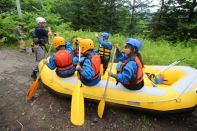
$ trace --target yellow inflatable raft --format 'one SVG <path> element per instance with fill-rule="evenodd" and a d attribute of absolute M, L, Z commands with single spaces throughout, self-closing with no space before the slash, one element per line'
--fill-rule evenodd
<path fill-rule="evenodd" d="M 165 112 L 170 111 L 180 111 L 194 109 L 197 105 L 197 70 L 191 67 L 185 66 L 174 66 L 167 70 L 162 73 L 165 80 L 160 84 L 156 87 L 153 86 L 151 82 L 147 77 L 147 75 L 144 75 L 145 85 L 142 89 L 136 91 L 128 90 L 119 83 L 117 86 L 115 79 L 111 78 L 109 80 L 108 88 L 107 88 L 105 100 L 107 102 L 119 104 L 148 110 Z M 76 72 L 73 77 L 65 78 L 61 78 L 57 76 L 55 70 L 51 70 L 45 65 L 41 74 L 41 79 L 43 84 L 49 89 L 59 94 L 71 95 L 73 90 L 77 85 L 78 78 Z M 100 82 L 96 86 L 90 87 L 82 85 L 81 89 L 85 98 L 96 100 L 101 100 L 103 96 L 106 83 L 107 79 L 107 73 L 105 73 Z M 165 66 L 145 66 L 144 72 L 151 74 L 153 74 L 165 68 Z M 114 64 L 112 70 L 113 73 L 116 73 L 116 64 Z M 42 62 L 38 65 L 41 67 L 43 63 Z"/>

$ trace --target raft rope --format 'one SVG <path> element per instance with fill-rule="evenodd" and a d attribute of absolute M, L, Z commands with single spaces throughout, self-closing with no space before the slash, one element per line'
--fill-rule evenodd
<path fill-rule="evenodd" d="M 113 98 L 108 98 L 106 95 L 105 99 L 117 101 L 122 102 L 127 102 L 128 104 L 129 106 L 130 104 L 133 105 L 133 103 L 151 103 L 166 102 L 173 101 L 180 102 L 181 99 L 180 98 L 189 87 L 190 89 L 190 87 L 193 83 L 193 82 L 197 77 L 196 75 L 191 81 L 181 93 L 176 97 L 171 99 L 165 100 L 148 101 L 131 101 L 119 99 Z M 73 89 L 69 87 L 66 87 L 59 82 L 58 81 L 54 81 L 53 77 L 52 76 L 51 82 L 54 82 L 65 89 L 72 91 Z M 102 96 L 98 96 L 86 93 L 83 94 L 85 94 L 92 97 L 96 97 L 100 99 L 102 98 Z"/>

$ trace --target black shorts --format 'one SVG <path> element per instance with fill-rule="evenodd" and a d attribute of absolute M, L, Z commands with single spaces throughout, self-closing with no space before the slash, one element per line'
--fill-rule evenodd
<path fill-rule="evenodd" d="M 128 89 L 133 90 L 137 90 L 141 89 L 144 85 L 144 79 L 143 81 L 136 85 L 137 84 L 131 84 L 129 85 L 123 84 L 125 88 L 126 87 Z"/>

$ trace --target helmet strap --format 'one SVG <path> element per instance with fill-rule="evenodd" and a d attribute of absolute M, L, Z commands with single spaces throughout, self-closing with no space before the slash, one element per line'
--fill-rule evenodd
<path fill-rule="evenodd" d="M 56 52 L 57 51 L 61 49 L 65 49 L 65 46 L 64 45 L 60 45 L 56 48 Z"/>
<path fill-rule="evenodd" d="M 107 41 L 106 37 L 103 36 L 103 41 Z"/>

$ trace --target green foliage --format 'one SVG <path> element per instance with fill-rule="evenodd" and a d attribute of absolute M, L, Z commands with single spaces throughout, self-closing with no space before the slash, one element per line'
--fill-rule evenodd
<path fill-rule="evenodd" d="M 0 13 L 6 12 L 7 11 L 11 11 L 12 8 L 14 8 L 14 4 L 15 4 L 13 0 L 1 0 L 0 3 Z"/>
<path fill-rule="evenodd" d="M 24 23 L 24 32 L 30 42 L 31 40 L 31 34 L 33 30 L 37 25 L 35 21 L 36 17 L 41 16 L 47 20 L 46 27 L 50 26 L 52 28 L 52 32 L 56 32 L 70 41 L 74 38 L 78 37 L 94 39 L 96 49 L 98 47 L 98 43 L 94 35 L 94 32 L 99 32 L 99 34 L 104 31 L 110 32 L 110 37 L 109 41 L 113 43 L 118 43 L 121 49 L 123 47 L 126 37 L 131 36 L 135 38 L 136 34 L 143 44 L 142 54 L 145 64 L 156 65 L 167 65 L 181 57 L 186 57 L 187 59 L 183 62 L 181 64 L 193 66 L 197 68 L 196 58 L 197 54 L 196 47 L 197 39 L 197 24 L 196 22 L 197 18 L 193 11 L 196 4 L 195 0 L 190 1 L 186 0 L 169 0 L 164 2 L 160 10 L 154 14 L 147 10 L 151 5 L 151 0 L 146 0 L 136 1 L 132 4 L 130 0 L 110 0 L 106 1 L 102 0 L 62 0 L 64 1 L 56 0 L 48 0 L 44 1 L 38 0 L 21 0 L 22 18 L 20 19 L 17 14 L 15 2 L 10 0 L 0 0 L 0 45 L 4 44 L 5 45 L 16 43 L 15 36 L 13 32 L 18 23 Z"/>
<path fill-rule="evenodd" d="M 181 39 L 179 40 L 188 40 L 192 38 L 197 38 L 197 23 L 192 24 L 194 23 L 179 23 L 177 30 L 176 35 L 177 36 Z"/>
<path fill-rule="evenodd" d="M 65 1 L 57 0 L 48 0 L 44 1 L 38 0 L 20 0 L 23 15 L 21 21 L 17 16 L 16 7 L 14 1 L 6 0 L 8 1 L 2 0 L 0 3 L 0 15 L 5 15 L 1 13 L 4 12 L 12 19 L 11 26 L 16 25 L 19 21 L 25 23 L 25 32 L 29 37 L 33 29 L 36 25 L 35 20 L 36 17 L 41 16 L 45 17 L 47 20 L 47 26 L 51 26 L 55 32 L 62 32 L 65 30 L 77 30 L 101 32 L 106 31 L 116 35 L 118 33 L 127 36 L 141 35 L 148 36 L 155 39 L 166 39 L 174 42 L 181 40 L 185 40 L 189 41 L 191 38 L 194 39 L 197 37 L 197 27 L 195 21 L 197 20 L 196 16 L 193 11 L 196 4 L 195 0 L 190 1 L 184 0 L 169 0 L 164 2 L 160 10 L 154 14 L 150 12 L 150 8 L 152 7 L 151 0 L 142 0 L 138 1 L 134 0 L 110 0 L 106 1 L 100 0 L 63 0 Z M 11 41 L 14 39 L 4 32 L 0 32 L 1 37 L 12 38 L 8 40 Z M 7 25 L 0 21 L 2 26 Z"/>
<path fill-rule="evenodd" d="M 123 6 L 125 2 L 121 0 L 122 1 L 116 0 L 103 1 L 99 0 L 82 0 L 62 1 L 56 0 L 55 4 L 54 2 L 54 7 L 53 12 L 59 13 L 64 19 L 67 22 L 71 22 L 75 30 L 84 29 L 82 30 L 97 31 L 105 31 L 115 33 L 117 33 L 121 31 L 125 28 L 125 24 L 121 24 L 127 21 L 127 19 L 126 15 L 127 15 L 129 11 Z"/>
<path fill-rule="evenodd" d="M 23 23 L 24 27 L 24 33 L 27 37 L 31 39 L 32 32 L 37 25 L 36 20 L 35 22 L 36 17 L 43 16 L 43 11 L 35 8 L 36 11 L 33 12 L 23 11 L 23 14 L 21 20 L 18 16 L 16 10 L 13 10 L 13 13 L 11 14 L 7 12 L 3 13 L 0 14 L 0 42 L 8 43 L 12 43 L 15 41 L 16 41 L 15 35 L 13 32 L 16 27 L 19 23 Z M 51 27 L 53 32 L 58 32 L 58 31 L 62 32 L 66 30 L 72 30 L 71 26 L 70 28 L 70 23 L 63 23 L 63 21 L 59 15 L 57 14 L 46 12 L 44 13 L 47 13 L 45 19 L 47 20 L 46 27 L 50 26 Z"/>
<path fill-rule="evenodd" d="M 142 55 L 144 62 L 147 65 L 168 65 L 178 59 L 181 58 L 185 57 L 187 59 L 182 62 L 181 61 L 181 65 L 188 65 L 197 68 L 197 63 L 195 59 L 196 59 L 197 53 L 197 45 L 192 42 L 193 41 L 183 42 L 178 42 L 174 44 L 171 43 L 165 40 L 160 39 L 160 40 L 155 41 L 146 39 L 142 39 L 143 44 Z M 187 45 L 187 47 L 183 46 L 186 45 Z"/>
<path fill-rule="evenodd" d="M 12 42 L 14 41 L 14 37 L 15 37 L 13 33 L 14 29 L 16 24 L 15 17 L 14 17 L 8 13 L 4 12 L 6 13 L 1 13 L 0 16 L 0 35 L 1 41 L 4 40 L 3 42 L 8 42 L 6 41 Z"/>
<path fill-rule="evenodd" d="M 181 40 L 189 40 L 192 38 L 196 38 L 197 36 L 197 27 L 196 25 L 197 15 L 194 14 L 194 8 L 197 3 L 196 4 L 196 0 L 189 1 L 187 0 L 167 0 L 169 1 L 163 3 L 160 11 L 156 13 L 155 14 L 152 20 L 152 22 L 151 27 L 153 31 L 150 33 L 151 38 L 161 38 L 175 42 Z"/>

